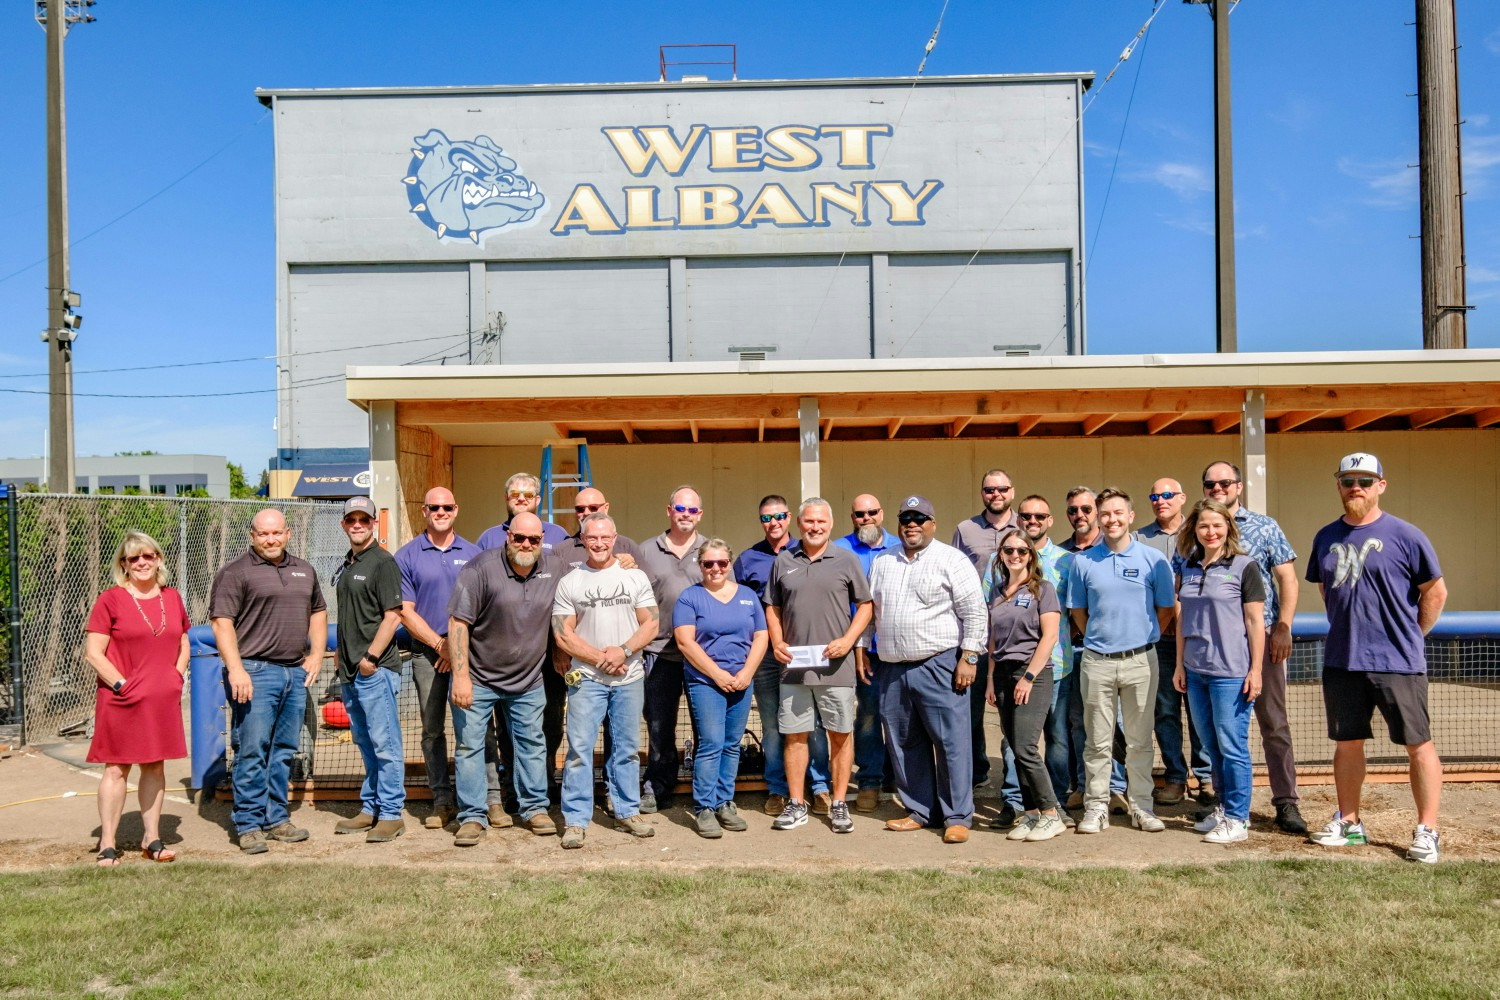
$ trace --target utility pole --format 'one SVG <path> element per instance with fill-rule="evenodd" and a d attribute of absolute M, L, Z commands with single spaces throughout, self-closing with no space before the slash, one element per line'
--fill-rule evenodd
<path fill-rule="evenodd" d="M 74 433 L 72 395 L 72 348 L 82 316 L 72 310 L 81 303 L 78 295 L 71 290 L 68 242 L 64 69 L 64 39 L 70 24 L 94 21 L 88 10 L 95 0 L 36 0 L 36 19 L 46 28 L 47 70 L 48 280 L 48 325 L 42 336 L 48 347 L 50 455 L 47 474 L 49 491 L 68 494 L 75 490 Z"/>
<path fill-rule="evenodd" d="M 1423 344 L 1425 349 L 1466 348 L 1466 303 L 1460 133 L 1456 56 L 1456 13 L 1454 0 L 1416 0 L 1419 135 Z"/>
<path fill-rule="evenodd" d="M 1237 353 L 1237 307 L 1236 302 L 1230 68 L 1230 12 L 1239 0 L 1183 0 L 1184 3 L 1206 5 L 1214 25 L 1214 87 L 1216 251 L 1216 350 L 1221 353 Z"/>

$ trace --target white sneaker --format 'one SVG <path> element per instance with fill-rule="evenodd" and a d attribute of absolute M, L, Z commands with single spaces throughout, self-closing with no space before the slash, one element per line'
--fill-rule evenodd
<path fill-rule="evenodd" d="M 1042 814 L 1024 839 L 1028 842 L 1039 842 L 1049 840 L 1063 833 L 1066 827 L 1060 817 Z"/>
<path fill-rule="evenodd" d="M 1335 812 L 1333 818 L 1325 828 L 1312 834 L 1309 839 L 1316 845 L 1332 847 L 1363 846 L 1369 843 L 1362 822 L 1349 822 L 1344 820 L 1339 812 Z"/>
<path fill-rule="evenodd" d="M 1222 806 L 1217 806 L 1209 815 L 1193 824 L 1195 831 L 1205 835 L 1222 823 L 1226 817 Z"/>
<path fill-rule="evenodd" d="M 1110 826 L 1107 807 L 1091 805 L 1086 808 L 1083 818 L 1079 821 L 1076 827 L 1076 834 L 1098 834 Z"/>
<path fill-rule="evenodd" d="M 1420 824 L 1415 828 L 1412 844 L 1406 854 L 1407 859 L 1428 864 L 1435 864 L 1439 858 L 1439 832 L 1435 829 Z"/>
<path fill-rule="evenodd" d="M 1165 831 L 1165 823 L 1150 810 L 1137 808 L 1132 810 L 1131 817 L 1133 827 L 1149 833 L 1156 833 Z"/>
<path fill-rule="evenodd" d="M 1039 814 L 1025 812 L 1007 834 L 1006 839 L 1010 841 L 1025 841 L 1041 819 Z"/>
<path fill-rule="evenodd" d="M 1224 817 L 1216 826 L 1203 837 L 1203 842 L 1218 844 L 1227 844 L 1248 840 L 1248 824 L 1243 821 L 1230 817 Z"/>

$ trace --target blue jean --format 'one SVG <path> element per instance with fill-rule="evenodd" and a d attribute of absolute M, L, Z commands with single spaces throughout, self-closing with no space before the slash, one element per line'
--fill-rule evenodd
<path fill-rule="evenodd" d="M 1173 677 L 1176 666 L 1176 643 L 1173 637 L 1164 639 L 1156 644 L 1160 672 L 1154 722 L 1154 732 L 1161 756 L 1165 783 L 1186 784 L 1189 764 L 1182 751 L 1183 740 L 1182 711 L 1186 704 L 1187 710 L 1192 772 L 1201 784 L 1207 784 L 1210 778 L 1210 763 L 1202 745 L 1191 707 L 1173 685 Z"/>
<path fill-rule="evenodd" d="M 752 698 L 751 691 L 742 690 L 727 694 L 713 684 L 690 674 L 686 684 L 687 695 L 697 737 L 693 762 L 693 794 L 695 811 L 718 808 L 733 800 L 741 752 L 741 743 L 747 724 Z"/>
<path fill-rule="evenodd" d="M 1071 762 L 1073 750 L 1072 729 L 1069 717 L 1069 709 L 1074 690 L 1077 685 L 1077 674 L 1074 670 L 1062 678 L 1054 680 L 1051 700 L 1044 730 L 1046 766 L 1055 796 L 1060 804 L 1065 802 L 1071 787 L 1072 775 Z"/>
<path fill-rule="evenodd" d="M 882 717 L 890 739 L 897 790 L 912 819 L 923 824 L 972 827 L 973 816 L 973 763 L 971 759 L 970 694 L 953 690 L 957 650 L 949 650 L 922 661 L 881 664 L 880 673 Z"/>
<path fill-rule="evenodd" d="M 1194 716 L 1199 720 L 1210 762 L 1213 785 L 1227 816 L 1248 822 L 1252 785 L 1252 768 L 1248 745 L 1249 724 L 1254 704 L 1243 693 L 1244 677 L 1210 677 L 1188 669 L 1186 673 L 1188 699 Z"/>
<path fill-rule="evenodd" d="M 343 701 L 349 716 L 351 736 L 363 759 L 365 774 L 360 790 L 361 810 L 378 820 L 400 820 L 405 799 L 404 782 L 405 764 L 397 700 L 400 684 L 400 673 L 380 667 L 367 677 L 357 673 L 353 680 L 342 685 Z"/>
<path fill-rule="evenodd" d="M 564 767 L 562 794 L 562 810 L 566 825 L 587 828 L 594 810 L 594 767 L 593 750 L 601 727 L 607 719 L 611 736 L 609 758 L 604 769 L 616 817 L 625 819 L 638 814 L 640 807 L 640 777 L 639 742 L 645 695 L 645 679 L 624 684 L 606 685 L 585 676 L 576 685 L 569 688 L 565 718 L 568 746 Z"/>
<path fill-rule="evenodd" d="M 245 704 L 234 700 L 225 679 L 226 694 L 231 710 L 231 740 L 236 752 L 231 777 L 234 801 L 232 817 L 237 833 L 273 828 L 289 820 L 288 793 L 291 760 L 299 748 L 300 731 L 306 709 L 305 675 L 300 664 L 282 665 L 262 660 L 245 659 L 241 663 L 252 680 L 252 696 Z"/>
<path fill-rule="evenodd" d="M 789 793 L 784 760 L 784 740 L 779 730 L 778 713 L 780 698 L 780 666 L 767 655 L 767 662 L 763 661 L 752 682 L 755 704 L 762 726 L 761 744 L 765 759 L 764 777 L 769 794 L 787 797 Z M 814 795 L 828 793 L 831 786 L 826 732 L 820 727 L 815 727 L 809 735 L 809 759 L 807 780 Z"/>
<path fill-rule="evenodd" d="M 881 790 L 885 780 L 887 752 L 880 716 L 880 692 L 877 656 L 871 655 L 869 659 L 876 676 L 869 682 L 859 681 L 856 685 L 856 717 L 854 733 L 854 760 L 857 770 L 857 788 Z"/>
<path fill-rule="evenodd" d="M 518 694 L 505 694 L 477 681 L 472 683 L 473 701 L 469 708 L 452 707 L 455 747 L 454 758 L 460 822 L 476 822 L 488 827 L 487 810 L 491 770 L 486 761 L 486 735 L 492 715 L 497 713 L 505 717 L 503 731 L 511 744 L 507 757 L 511 764 L 507 774 L 513 777 L 521 816 L 524 822 L 547 810 L 548 794 L 543 717 L 546 701 L 545 689 L 540 682 L 532 690 Z"/>

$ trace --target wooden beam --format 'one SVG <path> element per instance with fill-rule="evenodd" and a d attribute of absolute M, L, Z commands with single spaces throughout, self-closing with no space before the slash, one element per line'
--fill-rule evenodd
<path fill-rule="evenodd" d="M 559 438 L 566 439 L 570 437 L 569 429 L 567 425 L 559 423 L 554 423 L 553 426 L 554 430 Z"/>
<path fill-rule="evenodd" d="M 1017 423 L 1017 432 L 1018 436 L 1027 436 L 1041 421 L 1041 416 L 1028 416 L 1020 419 Z"/>
<path fill-rule="evenodd" d="M 957 438 L 973 419 L 969 416 L 964 416 L 956 419 L 949 423 L 947 427 L 947 436 L 950 438 Z"/>
<path fill-rule="evenodd" d="M 757 420 L 757 442 L 764 443 L 765 420 L 762 418 Z"/>
<path fill-rule="evenodd" d="M 1478 411 L 1475 415 L 1477 428 L 1486 428 L 1500 423 L 1500 407 L 1495 407 Z"/>
<path fill-rule="evenodd" d="M 698 422 L 695 420 L 689 420 L 688 422 L 692 440 L 696 444 L 699 439 L 699 433 Z"/>
<path fill-rule="evenodd" d="M 1091 416 L 1085 418 L 1082 423 L 1083 432 L 1085 436 L 1092 435 L 1099 429 L 1112 420 L 1116 414 L 1109 413 L 1107 414 L 1098 414 Z"/>
<path fill-rule="evenodd" d="M 1241 415 L 1238 411 L 1233 413 L 1221 414 L 1217 415 L 1212 418 L 1212 426 L 1215 434 L 1219 434 L 1232 428 L 1238 428 L 1240 424 Z"/>
<path fill-rule="evenodd" d="M 632 444 L 636 443 L 634 431 L 630 423 L 627 422 L 620 425 L 627 444 Z"/>
<path fill-rule="evenodd" d="M 1345 431 L 1351 431 L 1367 425 L 1375 421 L 1398 412 L 1387 408 L 1385 409 L 1369 409 L 1353 411 L 1343 417 L 1341 422 Z"/>
<path fill-rule="evenodd" d="M 888 439 L 894 439 L 903 423 L 904 418 L 898 417 L 889 421 L 887 427 Z"/>
<path fill-rule="evenodd" d="M 1329 411 L 1323 410 L 1294 410 L 1283 413 L 1277 420 L 1277 432 L 1285 432 L 1302 425 L 1323 415 Z"/>
<path fill-rule="evenodd" d="M 822 431 L 822 439 L 826 441 L 831 439 L 831 433 L 834 425 L 834 421 L 832 418 L 828 418 L 823 422 Z"/>
<path fill-rule="evenodd" d="M 1185 414 L 1181 412 L 1162 414 L 1149 418 L 1147 422 L 1147 429 L 1149 434 L 1154 435 L 1182 418 Z"/>
<path fill-rule="evenodd" d="M 1408 419 L 1411 429 L 1415 430 L 1423 428 L 1447 418 L 1467 411 L 1467 408 L 1444 408 L 1438 407 L 1419 410 L 1411 414 Z"/>

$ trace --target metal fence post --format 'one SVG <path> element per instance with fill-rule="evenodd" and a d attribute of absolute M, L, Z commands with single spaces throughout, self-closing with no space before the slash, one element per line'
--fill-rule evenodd
<path fill-rule="evenodd" d="M 7 552 L 7 571 L 9 575 L 7 618 L 9 634 L 8 659 L 12 683 L 12 709 L 15 723 L 19 726 L 18 745 L 25 746 L 27 741 L 23 678 L 21 670 L 21 626 L 18 535 L 17 530 L 16 493 L 14 486 L 0 486 L 5 492 Z"/>

